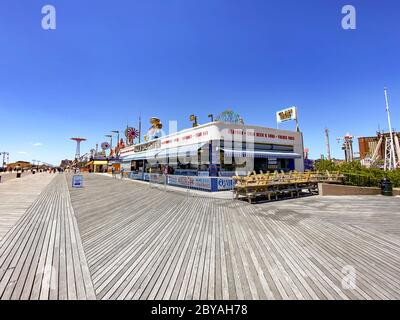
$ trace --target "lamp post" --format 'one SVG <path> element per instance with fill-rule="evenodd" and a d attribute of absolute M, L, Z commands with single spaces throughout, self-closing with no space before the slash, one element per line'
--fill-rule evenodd
<path fill-rule="evenodd" d="M 214 115 L 213 114 L 209 114 L 208 117 L 209 119 L 210 117 L 211 122 L 214 122 Z"/>
<path fill-rule="evenodd" d="M 117 135 L 117 147 L 119 143 L 119 138 L 120 132 L 118 130 L 114 130 L 110 132 L 118 134 Z"/>

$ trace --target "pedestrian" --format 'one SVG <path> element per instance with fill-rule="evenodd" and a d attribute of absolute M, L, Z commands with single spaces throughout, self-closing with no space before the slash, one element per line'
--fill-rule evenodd
<path fill-rule="evenodd" d="M 124 169 L 125 168 L 121 168 L 120 171 L 121 175 L 121 179 L 123 179 Z"/>
<path fill-rule="evenodd" d="M 115 178 L 116 178 L 115 173 L 115 169 L 112 165 L 112 170 L 111 168 L 112 173 L 112 177 Z"/>

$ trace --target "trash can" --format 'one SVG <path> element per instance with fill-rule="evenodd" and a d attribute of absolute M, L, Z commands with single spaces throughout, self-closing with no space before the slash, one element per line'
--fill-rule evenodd
<path fill-rule="evenodd" d="M 390 180 L 386 178 L 384 178 L 381 182 L 381 194 L 385 196 L 393 196 L 393 189 L 392 184 Z"/>
<path fill-rule="evenodd" d="M 21 178 L 21 172 L 17 172 L 16 178 Z"/>

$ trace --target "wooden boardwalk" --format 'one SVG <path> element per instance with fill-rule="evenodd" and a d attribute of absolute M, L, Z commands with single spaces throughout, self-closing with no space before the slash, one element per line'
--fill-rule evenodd
<path fill-rule="evenodd" d="M 22 217 L 3 238 L 0 242 L 0 299 L 6 299 L 96 299 L 85 257 L 66 182 L 65 176 L 57 174 L 52 181 L 43 191 L 26 211 Z"/>
<path fill-rule="evenodd" d="M 69 189 L 71 176 L 56 173 L 46 187 L 40 179 L 35 182 L 44 189 L 36 197 L 24 212 L 19 212 L 20 218 L 0 241 L 0 299 L 400 299 L 400 214 L 398 209 L 400 198 L 368 197 L 313 197 L 253 205 L 240 201 L 203 197 L 185 192 L 167 191 L 136 182 L 116 180 L 100 175 L 84 175 L 84 189 Z M 19 194 L 20 189 L 0 188 L 10 196 Z M 31 180 L 21 179 L 27 186 L 36 184 Z"/>
<path fill-rule="evenodd" d="M 0 184 L 0 241 L 4 236 L 21 217 L 46 186 L 48 185 L 53 178 L 53 175 L 46 173 L 32 175 L 27 173 L 19 179 L 14 179 L 15 173 L 11 173 L 9 174 L 3 174 L 3 178 L 6 176 L 14 178 L 9 180 L 3 179 Z"/>
<path fill-rule="evenodd" d="M 400 299 L 400 225 L 399 214 L 390 210 L 399 206 L 400 198 L 369 197 L 354 203 L 347 198 L 323 199 L 319 197 L 253 205 L 238 201 L 214 199 L 164 191 L 133 182 L 116 180 L 97 175 L 85 176 L 85 188 L 81 190 L 71 190 L 71 196 L 97 299 Z M 383 220 L 385 224 L 392 222 L 390 233 L 385 227 L 377 227 Z M 364 222 L 367 216 L 369 225 Z"/>

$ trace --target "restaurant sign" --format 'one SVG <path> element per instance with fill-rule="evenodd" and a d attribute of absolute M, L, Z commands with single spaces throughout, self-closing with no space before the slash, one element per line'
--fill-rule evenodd
<path fill-rule="evenodd" d="M 280 123 L 292 120 L 296 120 L 297 118 L 297 111 L 296 107 L 292 107 L 287 109 L 279 111 L 276 113 L 277 123 Z"/>
<path fill-rule="evenodd" d="M 137 152 L 147 151 L 148 150 L 160 148 L 161 144 L 160 145 L 160 140 L 156 140 L 147 143 L 141 144 L 134 146 L 134 151 Z"/>

